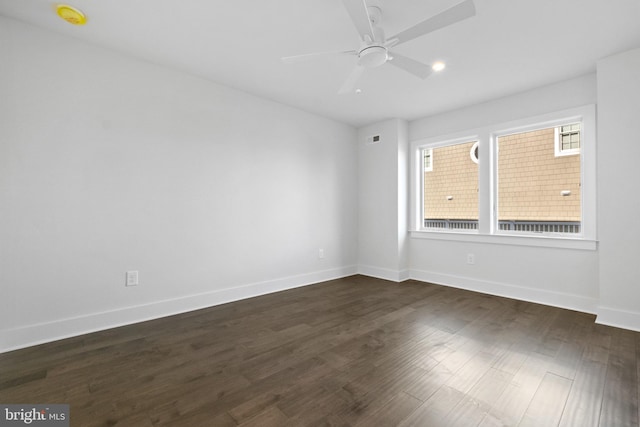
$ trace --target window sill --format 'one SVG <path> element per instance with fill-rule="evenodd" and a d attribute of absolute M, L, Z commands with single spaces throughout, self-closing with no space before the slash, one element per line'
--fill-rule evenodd
<path fill-rule="evenodd" d="M 597 241 L 578 238 L 574 238 L 543 236 L 505 235 L 489 235 L 472 232 L 416 231 L 410 231 L 411 238 L 478 243 L 520 246 L 537 247 L 558 248 L 584 250 L 597 250 Z"/>

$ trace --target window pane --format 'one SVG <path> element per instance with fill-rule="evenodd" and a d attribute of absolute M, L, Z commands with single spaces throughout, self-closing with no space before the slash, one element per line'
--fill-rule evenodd
<path fill-rule="evenodd" d="M 578 148 L 580 147 L 579 142 L 580 144 L 579 134 L 577 133 L 573 133 L 570 138 L 571 144 L 571 148 Z"/>
<path fill-rule="evenodd" d="M 431 149 L 432 171 L 424 173 L 424 187 L 423 224 L 425 228 L 436 229 L 471 230 L 477 229 L 478 215 L 478 166 L 471 158 L 470 151 L 475 141 Z"/>
<path fill-rule="evenodd" d="M 498 137 L 498 229 L 507 231 L 550 233 L 579 233 L 581 225 L 581 209 L 580 156 L 555 156 L 554 147 L 554 128 L 533 131 Z M 579 148 L 579 134 L 562 134 L 561 139 L 563 149 Z M 573 126 L 562 126 L 562 130 Z"/>

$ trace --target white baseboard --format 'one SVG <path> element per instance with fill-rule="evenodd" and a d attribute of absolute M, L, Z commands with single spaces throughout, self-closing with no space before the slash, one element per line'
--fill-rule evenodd
<path fill-rule="evenodd" d="M 0 331 L 0 353 L 84 334 L 191 311 L 262 295 L 358 274 L 398 282 L 410 279 L 537 303 L 589 313 L 597 314 L 596 323 L 640 332 L 640 312 L 633 312 L 604 307 L 597 307 L 597 299 L 550 291 L 528 288 L 458 276 L 418 270 L 394 270 L 361 265 L 344 267 L 250 284 L 238 287 L 225 289 L 137 306 L 38 324 L 8 330 Z"/>
<path fill-rule="evenodd" d="M 358 265 L 358 274 L 396 282 L 401 282 L 410 279 L 410 274 L 409 270 L 395 270 L 364 265 Z"/>
<path fill-rule="evenodd" d="M 494 295 L 530 302 L 594 314 L 596 313 L 597 299 L 576 295 L 523 287 L 459 276 L 431 272 L 418 270 L 411 270 L 410 274 L 412 279 L 447 286 Z"/>
<path fill-rule="evenodd" d="M 640 312 L 633 312 L 605 307 L 597 307 L 597 314 L 596 323 L 640 332 Z"/>
<path fill-rule="evenodd" d="M 182 313 L 253 297 L 344 277 L 357 274 L 357 265 L 344 267 L 266 281 L 194 295 L 136 306 L 71 318 L 56 320 L 49 322 L 0 331 L 0 353 L 98 331 Z"/>

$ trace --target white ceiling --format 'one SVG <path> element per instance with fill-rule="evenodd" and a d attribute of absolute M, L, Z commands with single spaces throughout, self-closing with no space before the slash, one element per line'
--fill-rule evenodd
<path fill-rule="evenodd" d="M 410 120 L 481 102 L 592 72 L 598 59 L 640 46 L 640 0 L 475 0 L 477 16 L 396 47 L 397 52 L 428 64 L 438 60 L 447 61 L 446 71 L 421 80 L 387 64 L 367 71 L 359 86 L 363 93 L 338 95 L 338 90 L 354 65 L 355 58 L 346 56 L 324 57 L 305 63 L 283 64 L 280 57 L 320 51 L 357 49 L 359 37 L 340 0 L 238 0 L 228 1 L 206 0 L 70 0 L 69 4 L 84 11 L 90 21 L 84 26 L 73 26 L 59 19 L 50 0 L 0 0 L 0 14 L 154 62 L 188 72 L 222 84 L 357 126 L 392 117 Z M 461 0 L 382 0 L 384 31 L 390 36 L 456 4 Z"/>

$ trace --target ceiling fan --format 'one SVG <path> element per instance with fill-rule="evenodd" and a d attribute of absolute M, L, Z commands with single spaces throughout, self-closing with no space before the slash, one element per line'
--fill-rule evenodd
<path fill-rule="evenodd" d="M 319 56 L 334 55 L 349 55 L 357 57 L 356 65 L 352 72 L 339 90 L 340 94 L 352 92 L 366 69 L 380 66 L 387 62 L 422 79 L 428 77 L 432 71 L 432 67 L 389 50 L 388 49 L 476 15 L 473 0 L 466 0 L 407 29 L 387 39 L 381 26 L 382 14 L 381 0 L 342 0 L 344 5 L 354 24 L 361 38 L 359 48 L 355 50 L 313 53 L 281 58 L 286 63 L 293 63 L 312 59 Z"/>

